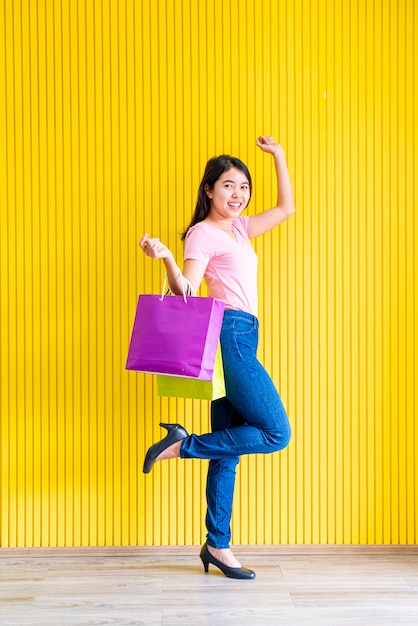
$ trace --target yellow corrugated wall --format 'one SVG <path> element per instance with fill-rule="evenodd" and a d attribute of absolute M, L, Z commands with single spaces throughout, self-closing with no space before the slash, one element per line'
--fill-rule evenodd
<path fill-rule="evenodd" d="M 206 461 L 175 461 L 156 466 L 148 477 L 141 472 L 145 449 L 162 435 L 159 419 L 178 421 L 197 433 L 208 430 L 208 403 L 158 399 L 153 378 L 123 370 L 138 294 L 161 290 L 163 266 L 143 257 L 136 244 L 145 230 L 164 239 L 181 260 L 180 232 L 189 220 L 206 158 L 225 151 L 246 160 L 256 182 L 249 214 L 270 207 L 276 198 L 272 160 L 255 149 L 255 137 L 270 133 L 285 145 L 298 210 L 288 223 L 254 243 L 260 258 L 261 357 L 281 392 L 293 426 L 293 439 L 286 452 L 241 459 L 233 520 L 233 543 L 254 544 L 416 543 L 418 530 L 417 413 L 417 338 L 418 8 L 413 0 L 40 0 L 0 0 L 0 239 L 1 547 L 199 544 L 204 535 Z"/>

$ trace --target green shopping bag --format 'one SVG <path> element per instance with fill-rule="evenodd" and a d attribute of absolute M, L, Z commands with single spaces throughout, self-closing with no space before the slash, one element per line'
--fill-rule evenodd
<path fill-rule="evenodd" d="M 220 345 L 218 345 L 212 381 L 207 381 L 191 378 L 161 375 L 157 374 L 157 392 L 159 396 L 163 396 L 209 400 L 215 400 L 226 396 L 225 384 Z"/>

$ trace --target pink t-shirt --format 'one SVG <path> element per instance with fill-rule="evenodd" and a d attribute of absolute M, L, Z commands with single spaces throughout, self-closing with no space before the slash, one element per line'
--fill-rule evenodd
<path fill-rule="evenodd" d="M 258 305 L 257 290 L 257 256 L 250 242 L 248 235 L 250 220 L 250 216 L 242 216 L 233 220 L 232 229 L 236 237 L 236 241 L 218 227 L 205 222 L 200 222 L 189 229 L 185 241 L 184 260 L 192 259 L 205 263 L 206 267 L 204 278 L 208 288 L 209 296 L 224 302 L 227 309 L 241 310 L 257 316 Z"/>

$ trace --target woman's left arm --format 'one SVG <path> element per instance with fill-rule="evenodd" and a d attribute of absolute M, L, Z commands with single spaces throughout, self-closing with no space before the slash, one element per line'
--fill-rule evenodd
<path fill-rule="evenodd" d="M 272 137 L 266 136 L 262 136 L 257 139 L 257 146 L 264 152 L 271 154 L 274 158 L 277 177 L 278 191 L 277 206 L 261 213 L 251 216 L 249 236 L 251 238 L 264 234 L 278 225 L 295 213 L 295 209 L 292 188 L 284 151 L 281 145 L 276 142 Z"/>

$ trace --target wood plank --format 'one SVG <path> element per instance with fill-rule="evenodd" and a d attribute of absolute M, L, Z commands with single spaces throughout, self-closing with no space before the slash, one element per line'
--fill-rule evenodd
<path fill-rule="evenodd" d="M 169 556 L 194 555 L 199 552 L 200 546 L 115 546 L 93 547 L 48 547 L 26 548 L 0 548 L 0 558 L 47 557 L 110 556 L 158 556 L 165 555 Z M 356 554 L 418 554 L 418 544 L 391 545 L 387 544 L 371 545 L 345 545 L 234 545 L 232 550 L 238 554 L 281 555 L 326 555 L 339 554 L 343 555 Z"/>

